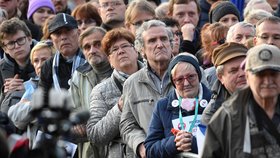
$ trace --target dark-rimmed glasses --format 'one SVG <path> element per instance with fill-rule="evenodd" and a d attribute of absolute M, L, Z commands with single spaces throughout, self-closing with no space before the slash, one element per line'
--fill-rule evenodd
<path fill-rule="evenodd" d="M 14 49 L 15 47 L 16 42 L 19 46 L 20 46 L 24 45 L 26 42 L 26 37 L 28 36 L 22 36 L 24 37 L 20 37 L 14 41 L 11 41 L 6 44 L 4 44 L 4 48 L 5 47 L 10 50 Z"/>
<path fill-rule="evenodd" d="M 192 82 L 196 80 L 197 78 L 197 74 L 188 74 L 190 75 L 181 76 L 177 78 L 174 78 L 173 81 L 175 84 L 176 85 L 180 85 L 184 84 L 184 81 L 187 80 L 188 82 Z"/>
<path fill-rule="evenodd" d="M 110 49 L 110 54 L 114 54 L 119 52 L 120 49 L 127 51 L 130 50 L 128 49 L 134 46 L 135 45 L 131 44 L 126 43 L 128 44 L 123 44 L 119 46 L 115 46 Z"/>

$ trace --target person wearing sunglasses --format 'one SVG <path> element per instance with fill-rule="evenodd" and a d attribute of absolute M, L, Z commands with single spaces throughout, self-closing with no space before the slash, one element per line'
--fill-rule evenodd
<path fill-rule="evenodd" d="M 0 26 L 0 34 L 1 48 L 5 51 L 4 58 L 0 63 L 0 85 L 2 89 L 1 94 L 1 102 L 6 94 L 15 91 L 23 90 L 23 82 L 28 80 L 32 77 L 36 76 L 34 68 L 31 64 L 29 59 L 29 55 L 32 47 L 35 45 L 35 41 L 32 41 L 31 33 L 25 23 L 17 18 L 13 18 L 3 22 Z M 3 110 L 5 111 L 9 109 Z"/>
<path fill-rule="evenodd" d="M 170 75 L 170 80 L 175 89 L 172 91 L 165 97 L 159 100 L 153 112 L 148 134 L 144 144 L 146 148 L 147 157 L 173 157 L 177 154 L 186 151 L 194 153 L 198 153 L 196 137 L 197 126 L 200 122 L 201 115 L 209 100 L 210 100 L 211 94 L 210 90 L 201 82 L 202 74 L 198 63 L 194 56 L 186 53 L 183 53 L 176 56 L 170 63 L 168 68 L 168 72 Z"/>

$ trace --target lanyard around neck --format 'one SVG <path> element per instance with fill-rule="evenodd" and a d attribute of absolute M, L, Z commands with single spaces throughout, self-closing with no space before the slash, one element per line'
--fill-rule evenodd
<path fill-rule="evenodd" d="M 185 130 L 185 126 L 183 120 L 181 108 L 182 106 L 182 98 L 183 97 L 179 96 L 179 118 L 181 129 L 179 130 Z M 189 132 L 191 133 L 193 128 L 194 128 L 197 118 L 198 112 L 198 98 L 196 98 L 195 114 L 194 118 L 190 127 L 188 131 Z"/>

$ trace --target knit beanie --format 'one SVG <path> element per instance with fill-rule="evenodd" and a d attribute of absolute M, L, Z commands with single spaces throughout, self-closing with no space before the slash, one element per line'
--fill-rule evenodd
<path fill-rule="evenodd" d="M 169 64 L 168 71 L 170 78 L 171 82 L 175 88 L 175 84 L 173 82 L 172 76 L 171 72 L 175 65 L 179 62 L 185 62 L 189 63 L 195 67 L 193 68 L 195 68 L 199 78 L 199 81 L 201 81 L 202 75 L 199 65 L 198 61 L 191 56 L 183 54 L 175 56 Z"/>
<path fill-rule="evenodd" d="M 27 18 L 30 19 L 31 19 L 31 18 L 35 11 L 42 7 L 46 7 L 50 8 L 55 14 L 55 8 L 51 0 L 29 0 L 29 4 L 27 14 Z"/>
<path fill-rule="evenodd" d="M 236 15 L 239 21 L 240 21 L 240 14 L 237 8 L 232 2 L 226 1 L 220 1 L 218 5 L 209 12 L 209 21 L 210 23 L 219 22 L 220 19 L 224 16 L 230 14 Z"/>

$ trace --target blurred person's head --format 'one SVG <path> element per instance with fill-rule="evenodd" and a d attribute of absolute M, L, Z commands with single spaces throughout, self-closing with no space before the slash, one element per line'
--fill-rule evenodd
<path fill-rule="evenodd" d="M 226 39 L 227 42 L 234 42 L 238 43 L 245 44 L 248 39 L 254 37 L 256 32 L 255 29 L 255 28 L 252 24 L 244 22 L 239 22 L 229 28 Z"/>
<path fill-rule="evenodd" d="M 216 23 L 204 25 L 201 31 L 201 38 L 202 46 L 205 50 L 204 54 L 203 52 L 204 63 L 207 68 L 208 66 L 206 65 L 212 65 L 211 62 L 212 64 L 211 58 L 213 50 L 220 45 L 224 44 L 227 35 L 228 29 L 228 27 L 220 23 L 216 22 Z"/>
<path fill-rule="evenodd" d="M 159 19 L 166 24 L 167 28 L 170 28 L 173 34 L 173 38 L 172 51 L 173 55 L 175 56 L 180 53 L 180 45 L 182 36 L 182 32 L 181 31 L 180 26 L 177 20 L 170 18 L 162 18 L 164 19 Z"/>
<path fill-rule="evenodd" d="M 237 8 L 232 2 L 226 1 L 217 1 L 219 2 L 215 2 L 211 7 L 209 13 L 209 21 L 210 23 L 219 22 L 229 27 L 240 21 L 240 14 Z"/>
<path fill-rule="evenodd" d="M 155 18 L 155 12 L 152 5 L 149 2 L 141 0 L 135 0 L 130 3 L 129 4 L 125 12 L 125 24 L 126 28 L 130 31 L 135 35 L 136 33 L 136 29 L 140 27 L 143 22 L 150 20 Z"/>
<path fill-rule="evenodd" d="M 42 28 L 42 31 L 43 35 L 41 39 L 44 40 L 50 40 L 50 36 L 48 28 L 49 24 L 49 23 L 55 16 L 56 15 L 52 15 L 50 16 L 46 19 Z"/>
<path fill-rule="evenodd" d="M 51 41 L 39 41 L 32 49 L 30 55 L 30 60 L 32 65 L 33 65 L 37 76 L 39 76 L 41 71 L 41 68 L 43 64 L 46 60 L 50 58 L 55 54 L 55 50 L 53 46 Z"/>
<path fill-rule="evenodd" d="M 167 18 L 168 16 L 169 2 L 164 2 L 162 3 L 155 9 L 155 13 L 157 18 Z"/>
<path fill-rule="evenodd" d="M 169 8 L 168 15 L 172 17 L 178 21 L 181 27 L 185 24 L 190 23 L 194 25 L 196 27 L 198 24 L 200 12 L 200 8 L 198 3 L 197 0 L 170 0 L 169 3 Z"/>
<path fill-rule="evenodd" d="M 7 10 L 5 10 L 1 8 L 0 9 L 0 25 L 5 19 L 6 21 L 8 19 L 8 15 L 6 11 Z"/>
<path fill-rule="evenodd" d="M 251 11 L 250 10 L 249 15 L 248 13 L 246 17 L 244 17 L 244 22 L 250 23 L 255 26 L 257 22 L 263 18 L 267 17 L 272 16 L 272 13 L 266 11 L 261 9 L 255 9 Z"/>
<path fill-rule="evenodd" d="M 1 8 L 7 11 L 8 16 L 8 20 L 9 19 L 13 17 L 16 17 L 17 15 L 17 8 L 18 10 L 17 5 L 18 0 L 0 0 L 0 8 Z"/>
<path fill-rule="evenodd" d="M 127 0 L 99 0 L 99 5 L 100 5 L 99 9 L 99 13 L 102 19 L 102 22 L 107 25 L 113 28 L 120 27 L 124 26 L 125 17 L 125 13 L 126 9 Z"/>
<path fill-rule="evenodd" d="M 56 13 L 63 13 L 64 11 L 64 14 L 67 9 L 67 0 L 52 0 L 53 3 L 55 7 Z"/>
<path fill-rule="evenodd" d="M 243 12 L 244 17 L 247 17 L 250 12 L 254 10 L 260 9 L 266 11 L 270 13 L 273 13 L 273 10 L 267 1 L 268 0 L 250 0 L 247 4 L 245 8 L 244 9 L 244 14 Z"/>
<path fill-rule="evenodd" d="M 272 16 L 264 18 L 257 22 L 256 27 L 256 35 L 254 38 L 254 43 L 255 45 L 266 44 L 274 45 L 280 48 L 280 18 L 275 16 Z"/>
<path fill-rule="evenodd" d="M 76 19 L 76 20 L 78 24 L 78 28 L 80 32 L 84 31 L 87 28 L 91 26 L 100 26 L 102 24 L 102 20 L 98 12 L 98 9 L 94 7 L 91 3 L 87 3 L 79 5 L 72 11 L 71 15 Z"/>
<path fill-rule="evenodd" d="M 27 13 L 27 18 L 30 20 L 35 24 L 41 27 L 43 27 L 43 25 L 45 21 L 50 15 L 54 15 L 55 13 L 55 9 L 53 3 L 52 4 L 51 0 L 39 0 L 41 1 L 35 0 L 29 0 L 28 12 Z"/>
<path fill-rule="evenodd" d="M 277 9 L 279 4 L 279 0 L 267 0 L 268 4 L 269 3 L 273 10 L 276 10 Z"/>

